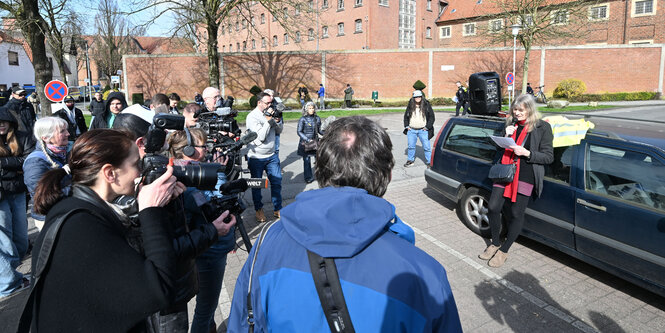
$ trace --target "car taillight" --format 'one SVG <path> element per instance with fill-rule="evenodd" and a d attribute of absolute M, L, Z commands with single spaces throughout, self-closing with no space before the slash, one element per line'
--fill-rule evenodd
<path fill-rule="evenodd" d="M 430 163 L 430 167 L 434 166 L 433 165 L 436 149 L 440 136 L 442 133 L 447 124 L 447 123 L 450 119 L 449 117 L 444 123 L 440 129 L 438 134 L 437 135 L 433 145 L 431 154 Z"/>

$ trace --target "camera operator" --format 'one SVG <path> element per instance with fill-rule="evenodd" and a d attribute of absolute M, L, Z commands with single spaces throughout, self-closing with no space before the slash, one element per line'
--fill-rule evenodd
<path fill-rule="evenodd" d="M 271 104 L 271 108 L 276 111 L 278 111 L 273 117 L 278 124 L 281 124 L 282 122 L 281 116 L 283 111 L 285 110 L 285 106 L 280 99 L 275 97 L 275 92 L 271 89 L 265 89 L 264 92 L 270 96 L 272 100 Z M 279 151 L 281 135 L 281 131 L 280 133 L 276 133 L 275 138 L 275 153 L 279 159 Z"/>
<path fill-rule="evenodd" d="M 156 114 L 161 113 L 170 113 L 169 106 L 170 108 L 170 101 L 168 97 L 164 94 L 160 93 L 157 93 L 152 97 L 150 105 L 150 109 Z"/>
<path fill-rule="evenodd" d="M 151 316 L 151 325 L 160 332 L 187 332 L 188 327 L 187 302 L 196 294 L 198 287 L 197 272 L 195 268 L 195 257 L 202 253 L 218 240 L 219 235 L 225 235 L 235 223 L 235 217 L 231 216 L 232 220 L 229 224 L 219 223 L 229 214 L 224 214 L 212 223 L 198 226 L 190 226 L 185 219 L 183 201 L 182 196 L 171 202 L 166 206 L 173 231 L 173 245 L 177 261 L 176 263 L 177 273 L 176 279 L 177 287 L 176 299 L 168 308 L 162 309 L 159 315 Z M 141 160 L 146 156 L 147 135 L 150 129 L 150 124 L 147 120 L 152 120 L 153 112 L 138 107 L 131 110 L 127 110 L 118 116 L 114 124 L 114 128 L 128 130 L 132 134 L 130 138 L 134 140 L 138 148 Z"/>
<path fill-rule="evenodd" d="M 204 112 L 215 112 L 220 108 L 226 106 L 230 109 L 233 103 L 233 97 L 228 96 L 226 104 L 224 101 L 218 89 L 213 87 L 206 87 L 203 92 L 204 105 L 201 111 Z M 232 113 L 226 116 L 232 118 L 230 125 L 230 131 L 219 131 L 223 136 L 227 136 L 232 138 L 240 134 L 240 130 L 236 120 L 235 119 L 235 114 Z"/>
<path fill-rule="evenodd" d="M 188 103 L 183 110 L 182 114 L 185 118 L 185 126 L 189 128 L 196 127 L 199 120 L 199 118 L 194 116 L 201 112 L 202 107 L 198 104 L 194 103 Z"/>
<path fill-rule="evenodd" d="M 199 276 L 199 291 L 196 297 L 196 306 L 191 328 L 191 333 L 205 333 L 218 330 L 214 320 L 214 315 L 221 290 L 226 264 L 226 254 L 235 248 L 235 236 L 233 224 L 224 224 L 224 228 L 230 228 L 228 233 L 221 237 L 208 249 L 196 258 L 196 262 Z M 207 151 L 206 144 L 206 134 L 204 130 L 199 128 L 189 129 L 189 135 L 184 131 L 177 131 L 172 133 L 169 138 L 169 152 L 176 165 L 186 165 L 205 161 Z M 214 196 L 222 196 L 218 191 L 202 191 L 189 186 L 183 195 L 186 216 L 189 224 L 196 226 L 208 224 L 197 202 L 196 196 L 208 200 Z M 226 182 L 226 178 L 223 173 L 218 173 L 218 183 L 215 189 L 219 189 L 219 185 Z"/>
<path fill-rule="evenodd" d="M 48 171 L 37 186 L 34 203 L 36 212 L 46 215 L 46 224 L 35 243 L 32 267 L 33 275 L 39 267 L 45 267 L 35 285 L 32 294 L 34 305 L 25 309 L 32 314 L 32 331 L 74 332 L 78 331 L 116 332 L 145 331 L 148 324 L 146 319 L 152 314 L 169 305 L 178 293 L 176 255 L 171 237 L 173 230 L 166 209 L 162 208 L 186 189 L 172 175 L 171 167 L 150 185 L 143 186 L 138 192 L 137 211 L 143 242 L 143 252 L 138 252 L 130 245 L 126 236 L 126 216 L 121 208 L 112 203 L 118 196 L 136 196 L 135 180 L 140 174 L 138 149 L 125 133 L 108 129 L 86 131 L 74 144 L 68 166 Z M 72 197 L 62 197 L 62 178 L 72 175 Z"/>
<path fill-rule="evenodd" d="M 264 170 L 266 171 L 270 183 L 274 217 L 279 218 L 282 206 L 281 187 L 281 183 L 282 179 L 280 161 L 275 152 L 275 136 L 283 130 L 283 123 L 276 121 L 273 117 L 276 111 L 271 108 L 272 99 L 270 95 L 263 92 L 257 96 L 258 100 L 257 107 L 248 114 L 246 121 L 247 129 L 258 134 L 258 138 L 248 145 L 248 167 L 253 178 L 261 178 Z M 257 221 L 262 222 L 267 221 L 263 209 L 262 197 L 260 189 L 252 189 L 252 195 Z"/>

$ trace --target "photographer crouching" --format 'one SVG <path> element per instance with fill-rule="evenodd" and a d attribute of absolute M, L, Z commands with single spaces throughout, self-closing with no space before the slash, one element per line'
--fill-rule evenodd
<path fill-rule="evenodd" d="M 176 258 L 177 277 L 177 290 L 176 299 L 166 308 L 162 308 L 160 313 L 151 317 L 150 323 L 154 331 L 163 332 L 188 332 L 187 302 L 196 295 L 199 286 L 195 262 L 195 258 L 217 242 L 219 237 L 227 235 L 233 228 L 235 224 L 235 217 L 227 212 L 208 223 L 195 225 L 189 224 L 185 217 L 184 197 L 180 196 L 166 207 L 169 214 L 168 218 L 174 235 L 172 240 Z M 143 175 L 146 183 L 150 183 L 166 170 L 169 162 L 167 158 L 158 154 L 164 145 L 166 134 L 166 129 L 184 129 L 184 117 L 175 115 L 159 114 L 153 117 L 154 113 L 139 106 L 130 110 L 126 110 L 117 117 L 114 127 L 128 130 L 137 145 L 143 168 Z M 176 177 L 187 186 L 192 186 L 200 180 L 201 173 L 194 173 L 192 168 L 186 169 L 176 167 Z M 217 178 L 216 170 L 205 173 L 214 176 L 212 184 L 215 185 Z M 123 207 L 131 206 L 131 198 L 124 198 Z M 147 120 L 152 120 L 153 125 Z"/>

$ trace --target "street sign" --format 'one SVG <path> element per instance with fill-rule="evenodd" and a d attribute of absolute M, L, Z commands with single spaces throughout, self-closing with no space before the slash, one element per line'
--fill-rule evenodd
<path fill-rule="evenodd" d="M 117 75 L 122 75 L 122 70 L 117 70 Z"/>
<path fill-rule="evenodd" d="M 111 76 L 111 83 L 115 83 L 119 84 L 120 82 L 120 76 Z"/>
<path fill-rule="evenodd" d="M 52 80 L 45 85 L 45 95 L 50 101 L 55 102 L 60 102 L 64 100 L 68 93 L 68 89 L 66 85 L 62 81 L 56 80 Z"/>
<path fill-rule="evenodd" d="M 508 72 L 506 75 L 505 79 L 507 84 L 510 85 L 512 85 L 514 82 L 514 74 L 512 72 Z"/>
<path fill-rule="evenodd" d="M 91 83 L 90 82 L 90 79 L 86 78 L 85 80 L 84 78 L 84 82 L 87 84 Z"/>

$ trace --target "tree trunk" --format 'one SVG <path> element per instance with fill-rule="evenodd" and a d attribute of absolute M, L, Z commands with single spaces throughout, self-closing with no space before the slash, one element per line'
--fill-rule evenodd
<path fill-rule="evenodd" d="M 207 39 L 207 54 L 209 66 L 209 83 L 211 87 L 220 88 L 220 75 L 219 60 L 218 47 L 217 34 L 219 25 L 213 22 L 208 22 L 207 27 L 208 38 Z"/>
<path fill-rule="evenodd" d="M 522 86 L 521 93 L 525 95 L 526 91 L 528 80 L 529 61 L 531 45 L 528 43 L 524 45 L 525 51 L 523 66 Z"/>
<path fill-rule="evenodd" d="M 44 22 L 39 12 L 38 4 L 38 0 L 22 0 L 23 8 L 22 19 L 25 23 L 22 27 L 25 36 L 31 49 L 33 58 L 33 64 L 35 72 L 35 79 L 36 91 L 39 96 L 41 109 L 40 116 L 48 116 L 52 115 L 50 101 L 45 97 L 44 88 L 47 83 L 52 80 L 52 69 L 46 53 L 45 36 L 43 32 L 45 29 L 41 26 Z"/>

